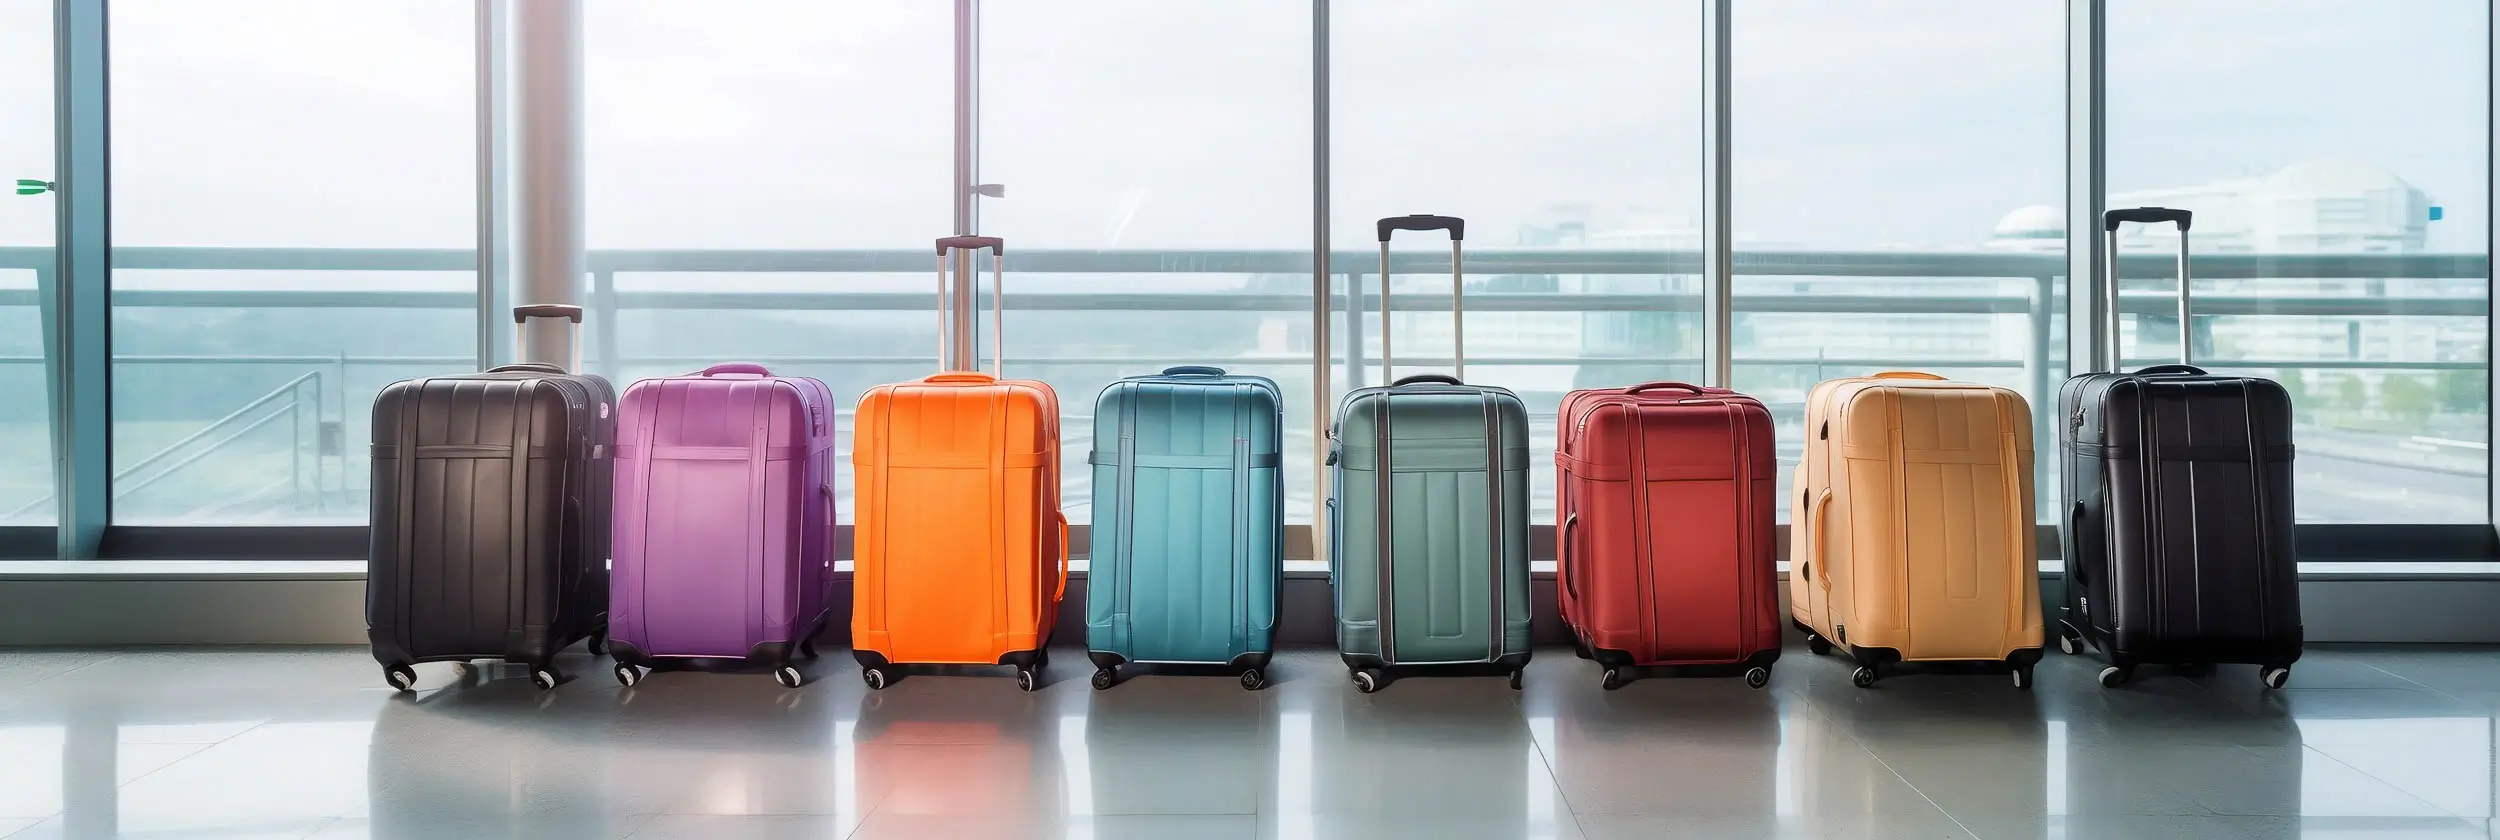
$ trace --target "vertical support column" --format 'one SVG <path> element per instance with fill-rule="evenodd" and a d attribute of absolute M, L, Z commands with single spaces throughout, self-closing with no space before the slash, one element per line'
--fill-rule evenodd
<path fill-rule="evenodd" d="M 504 0 L 476 0 L 474 31 L 475 68 L 476 210 L 476 362 L 481 370 L 509 361 L 511 230 L 508 197 L 509 171 L 508 44 L 510 29 Z"/>
<path fill-rule="evenodd" d="M 2026 373 L 2032 407 L 2033 443 L 2036 451 L 2048 451 L 2056 445 L 2056 426 L 2052 419 L 2058 413 L 2052 332 L 2055 309 L 2055 276 L 2034 277 L 2027 315 L 2027 325 L 2030 331 L 2026 361 Z M 2035 487 L 2047 487 L 2056 458 L 2038 456 L 2035 460 Z"/>
<path fill-rule="evenodd" d="M 96 558 L 110 517 L 111 490 L 109 293 L 111 280 L 108 12 L 107 0 L 54 0 L 53 13 L 55 47 L 56 265 L 47 288 L 39 289 L 50 340 L 45 349 L 57 507 L 57 554 L 60 559 Z"/>
<path fill-rule="evenodd" d="M 514 151 L 512 172 L 514 253 L 517 271 L 513 300 L 520 303 L 581 305 L 587 264 L 584 227 L 582 10 L 581 0 L 517 0 L 513 7 L 512 103 Z M 560 363 L 571 369 L 581 364 L 575 357 L 574 325 L 558 319 L 537 319 L 521 327 L 520 361 Z"/>
<path fill-rule="evenodd" d="M 2493 248 L 2500 245 L 2500 184 L 2500 3 L 2486 7 L 2486 149 L 2486 222 L 2489 228 L 2486 240 L 2486 266 L 2494 262 L 2490 258 Z M 2500 372 L 2495 372 L 2493 338 L 2500 333 L 2500 306 L 2486 313 L 2485 357 L 2487 384 L 2485 393 L 2487 419 L 2492 423 L 2491 434 L 2485 441 L 2500 441 L 2500 410 L 2494 410 L 2493 397 L 2500 392 Z M 2493 451 L 2486 447 L 2486 496 L 2490 507 L 2486 523 L 2500 528 L 2500 486 L 2493 483 L 2500 466 L 2492 461 Z M 2500 775 L 2494 778 L 2495 790 L 2500 790 Z M 2495 743 L 2500 743 L 2500 731 L 2494 734 Z M 2494 532 L 2495 541 L 2500 541 L 2500 532 Z M 2487 293 L 2487 303 L 2495 297 Z"/>
<path fill-rule="evenodd" d="M 1312 0 L 1311 75 L 1313 179 L 1312 184 L 1313 281 L 1312 437 L 1314 441 L 1313 474 L 1312 557 L 1328 560 L 1329 528 L 1326 507 L 1331 489 L 1327 461 L 1333 410 L 1331 372 L 1333 361 L 1330 337 L 1332 298 L 1331 279 L 1330 200 L 1330 5 L 1328 0 Z M 1361 275 L 1348 275 L 1348 312 L 1359 310 Z M 1360 350 L 1349 350 L 1350 360 Z"/>
<path fill-rule="evenodd" d="M 968 235 L 978 233 L 978 63 L 978 0 L 955 0 L 954 99 L 954 188 L 952 202 L 955 235 Z M 959 251 L 949 257 L 951 283 L 945 296 L 947 306 L 948 356 L 944 365 L 949 370 L 975 370 L 980 369 L 978 253 Z"/>
<path fill-rule="evenodd" d="M 2066 254 L 2068 285 L 2067 357 L 2071 372 L 2100 370 L 2106 357 L 2115 357 L 2106 326 L 2117 313 L 2104 311 L 2102 288 L 2115 279 L 2103 276 L 2104 244 L 2099 223 L 2105 200 L 2105 137 L 2104 111 L 2106 80 L 2105 42 L 2106 0 L 2067 0 L 2067 123 Z"/>
<path fill-rule="evenodd" d="M 1732 159 L 1732 23 L 1734 0 L 1708 0 L 1703 4 L 1704 146 L 1704 206 L 1702 232 L 1704 296 L 1704 384 L 1715 387 L 1732 387 L 1732 296 L 1733 288 Z"/>

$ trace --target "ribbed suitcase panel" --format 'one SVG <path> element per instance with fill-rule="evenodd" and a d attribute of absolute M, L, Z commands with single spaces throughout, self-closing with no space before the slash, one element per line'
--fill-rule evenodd
<path fill-rule="evenodd" d="M 1486 662 L 1528 649 L 1525 411 L 1516 398 L 1504 390 L 1469 389 L 1400 390 L 1386 400 L 1379 388 L 1351 394 L 1339 415 L 1333 550 L 1341 648 L 1350 653 L 1380 655 L 1379 540 L 1390 539 L 1391 664 Z M 1390 502 L 1384 516 L 1379 495 L 1379 413 L 1385 401 L 1390 415 Z M 1487 390 L 1499 440 L 1487 440 Z M 1493 504 L 1498 480 L 1501 505 Z"/>
<path fill-rule="evenodd" d="M 1247 377 L 1173 379 L 1147 377 L 1111 385 L 1098 402 L 1096 443 L 1097 533 L 1089 590 L 1089 647 L 1138 661 L 1220 663 L 1270 646 L 1276 574 L 1280 568 L 1279 469 L 1273 465 L 1239 468 L 1257 456 L 1272 461 L 1278 450 L 1277 406 L 1271 384 Z M 1119 462 L 1134 457 L 1140 463 L 1124 471 Z"/>

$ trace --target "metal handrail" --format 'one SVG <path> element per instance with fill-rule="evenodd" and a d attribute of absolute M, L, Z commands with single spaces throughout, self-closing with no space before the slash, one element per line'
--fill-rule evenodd
<path fill-rule="evenodd" d="M 321 371 L 312 371 L 298 376 L 203 427 L 199 430 L 116 472 L 112 477 L 113 497 L 117 500 L 139 492 L 190 465 L 218 451 L 231 442 L 283 416 L 283 412 L 270 412 L 155 474 L 137 482 L 125 485 L 124 480 L 176 454 L 281 397 L 289 398 L 288 410 L 294 409 L 303 401 L 294 395 L 306 381 L 319 382 Z M 16 518 L 54 499 L 56 494 L 46 494 L 0 516 L 0 521 Z"/>

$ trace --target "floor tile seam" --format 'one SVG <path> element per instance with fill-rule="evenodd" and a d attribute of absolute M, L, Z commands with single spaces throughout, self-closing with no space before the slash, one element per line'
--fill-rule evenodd
<path fill-rule="evenodd" d="M 2403 682 L 2418 686 L 2423 690 L 2463 703 L 2472 704 L 2473 700 L 2451 693 L 2446 690 L 2392 671 L 2371 662 L 2364 661 L 2359 664 Z"/>
<path fill-rule="evenodd" d="M 198 748 L 179 758 L 119 783 L 115 787 L 117 800 L 120 791 L 182 763 L 192 760 L 223 742 L 198 744 Z M 117 742 L 116 749 L 121 745 Z"/>
<path fill-rule="evenodd" d="M 2314 755 L 2379 783 L 2394 791 L 2423 805 L 2438 813 L 2456 819 L 2480 819 L 2458 814 L 2416 793 L 2410 789 L 2393 781 L 2378 776 L 2350 763 L 2319 748 L 2302 743 L 2303 755 Z"/>
<path fill-rule="evenodd" d="M 1584 838 L 1587 834 L 1587 827 L 1582 824 L 1580 810 L 1571 803 L 1569 795 L 1556 768 L 1554 759 L 1547 749 L 1547 745 L 1538 739 L 1531 727 L 1528 740 L 1537 753 L 1540 764 L 1547 772 L 1547 782 L 1551 787 L 1553 795 L 1570 821 L 1572 829 Z M 1523 720 L 1526 709 L 1522 703 Z"/>
<path fill-rule="evenodd" d="M 1939 814 L 1943 816 L 1965 835 L 1982 840 L 1987 840 L 1967 825 L 1919 786 L 1912 782 L 1875 751 L 1853 727 L 1844 728 L 1853 743 L 1858 746 L 1865 755 L 1915 793 Z"/>
<path fill-rule="evenodd" d="M 21 691 L 89 668 L 97 665 L 128 656 L 127 652 L 116 651 L 56 673 L 27 682 L 11 688 L 9 692 Z"/>

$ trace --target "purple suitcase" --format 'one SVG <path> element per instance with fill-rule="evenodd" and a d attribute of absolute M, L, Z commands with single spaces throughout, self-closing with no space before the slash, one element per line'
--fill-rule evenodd
<path fill-rule="evenodd" d="M 731 362 L 692 375 L 636 381 L 621 398 L 615 458 L 609 642 L 619 682 L 630 687 L 659 659 L 734 658 L 772 666 L 782 685 L 796 687 L 804 677 L 790 662 L 794 651 L 814 656 L 812 639 L 826 620 L 834 530 L 832 398 L 828 387 L 816 379 L 774 376 L 761 365 Z"/>

